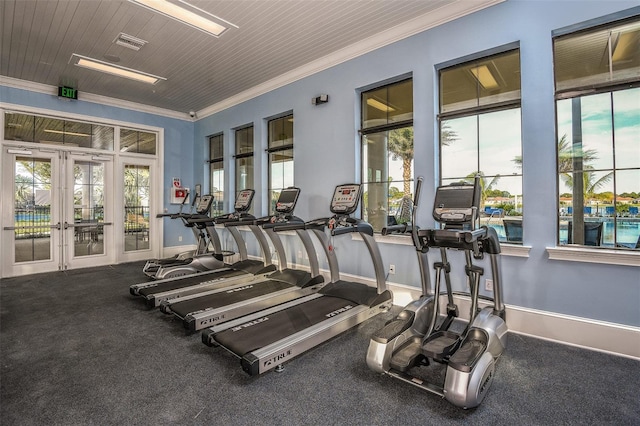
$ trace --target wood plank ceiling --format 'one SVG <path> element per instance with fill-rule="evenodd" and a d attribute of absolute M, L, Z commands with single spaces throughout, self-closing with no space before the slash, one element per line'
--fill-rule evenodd
<path fill-rule="evenodd" d="M 2 28 L 0 76 L 55 86 L 62 84 L 74 86 L 82 93 L 101 95 L 183 113 L 204 109 L 336 52 L 391 31 L 417 20 L 442 19 L 442 11 L 448 8 L 457 16 L 494 4 L 496 0 L 256 0 L 190 0 L 189 3 L 238 25 L 216 38 L 125 0 L 1 0 L 0 5 L 0 24 Z M 74 53 L 163 77 L 167 80 L 151 85 L 74 66 L 69 60 Z M 114 41 L 120 32 L 148 41 L 138 52 L 118 45 Z"/>

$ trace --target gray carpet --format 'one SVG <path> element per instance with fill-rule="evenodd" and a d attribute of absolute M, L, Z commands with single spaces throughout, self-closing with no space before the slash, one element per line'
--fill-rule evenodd
<path fill-rule="evenodd" d="M 444 400 L 389 377 L 372 373 L 364 361 L 369 336 L 393 316 L 387 312 L 288 363 L 283 373 L 271 372 L 260 377 L 248 377 L 241 369 L 238 360 L 224 350 L 203 345 L 199 334 L 185 335 L 180 322 L 144 306 L 142 301 L 129 295 L 128 285 L 144 280 L 140 263 L 6 279 L 0 281 L 0 343 L 1 347 L 0 416 L 1 425 L 143 425 L 157 423 L 179 424 L 286 425 L 330 425 L 334 424 L 383 425 L 438 425 L 463 424 L 524 425 L 640 425 L 640 362 L 547 342 L 510 333 L 507 350 L 498 362 L 495 379 L 481 407 L 464 412 Z"/>

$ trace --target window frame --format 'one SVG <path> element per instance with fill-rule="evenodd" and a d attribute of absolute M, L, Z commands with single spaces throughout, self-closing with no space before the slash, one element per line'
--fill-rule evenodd
<path fill-rule="evenodd" d="M 250 185 L 242 188 L 238 187 L 238 160 L 241 160 L 250 158 L 252 161 L 252 168 L 255 167 L 255 131 L 253 123 L 234 129 L 235 153 L 233 156 L 235 164 L 235 179 L 234 183 L 235 189 L 234 193 L 235 199 L 239 193 L 241 191 L 245 189 L 254 189 L 255 183 L 253 179 L 250 180 Z M 238 137 L 240 132 L 248 132 L 244 136 L 249 139 L 248 133 L 250 129 L 250 135 L 251 143 L 245 146 L 251 146 L 251 151 L 239 152 L 240 148 L 238 142 L 240 138 Z M 255 178 L 255 168 L 252 172 L 252 179 Z"/>
<path fill-rule="evenodd" d="M 211 216 L 219 215 L 224 213 L 224 178 L 225 174 L 224 157 L 224 134 L 220 132 L 207 137 L 209 144 L 208 143 L 209 151 L 209 160 L 206 161 L 209 163 L 209 181 L 210 191 L 214 197 L 214 202 L 211 209 Z M 223 177 L 223 187 L 217 191 L 223 195 L 218 197 L 214 192 L 214 170 L 220 170 Z M 221 150 L 222 151 L 218 155 L 214 157 L 215 153 L 213 147 L 214 143 L 218 144 Z M 214 169 L 214 165 L 221 165 L 221 169 Z M 219 139 L 218 141 L 214 141 L 214 139 Z"/>
<path fill-rule="evenodd" d="M 613 14 L 602 18 L 558 30 L 552 33 L 552 47 L 554 62 L 553 70 L 556 148 L 556 249 L 549 253 L 557 258 L 563 258 L 562 250 L 596 251 L 602 254 L 614 253 L 636 256 L 640 253 L 640 247 L 621 243 L 619 239 L 618 228 L 624 217 L 618 215 L 618 199 L 622 197 L 618 192 L 618 173 L 628 171 L 640 172 L 640 164 L 633 166 L 618 166 L 616 162 L 617 151 L 616 140 L 619 128 L 616 124 L 616 112 L 621 110 L 615 108 L 615 94 L 628 90 L 637 90 L 640 86 L 640 78 L 613 78 L 614 49 L 611 48 L 611 35 L 606 43 L 609 48 L 605 53 L 609 55 L 605 58 L 609 64 L 609 79 L 597 80 L 598 74 L 593 73 L 576 80 L 573 86 L 559 88 L 558 71 L 561 62 L 557 60 L 557 43 L 587 35 L 595 35 L 599 32 L 613 31 L 629 24 L 640 24 L 640 15 L 624 16 L 620 14 Z M 608 94 L 608 114 L 611 121 L 609 130 L 608 150 L 604 155 L 611 155 L 611 162 L 609 167 L 599 165 L 595 167 L 585 164 L 588 151 L 595 151 L 594 147 L 583 151 L 585 156 L 571 156 L 572 165 L 569 171 L 561 170 L 561 162 L 560 142 L 566 135 L 561 135 L 559 106 L 561 102 L 570 100 L 573 106 L 581 108 L 574 113 L 580 113 L 579 121 L 583 121 L 582 99 Z M 564 220 L 561 196 L 562 177 L 564 173 L 574 174 L 597 173 L 611 176 L 611 192 L 613 197 L 611 201 L 613 211 L 613 215 L 606 214 L 605 203 L 601 206 L 596 202 L 595 222 L 586 218 L 593 214 L 592 210 L 593 198 L 587 205 L 587 193 L 583 186 L 581 195 L 578 187 L 564 193 L 574 191 L 571 200 L 572 212 L 568 211 Z M 601 236 L 596 246 L 592 245 L 585 240 L 586 224 L 598 222 L 602 224 Z M 569 140 L 572 151 L 576 142 L 581 150 L 586 139 L 594 137 L 589 131 L 582 133 L 583 124 L 579 124 L 576 130 L 580 132 L 579 141 Z M 605 230 L 610 215 L 613 226 L 612 236 L 613 246 L 605 245 Z M 579 208 L 573 208 L 576 190 L 579 194 L 577 201 L 583 205 Z M 562 231 L 566 228 L 568 233 L 573 227 L 574 235 L 562 236 Z M 571 226 L 573 222 L 585 224 L 585 232 L 580 231 L 581 226 Z M 608 259 L 606 262 L 624 264 L 621 259 Z M 584 81 L 594 75 L 594 82 Z M 571 243 L 577 239 L 580 243 Z M 563 228 L 563 222 L 568 223 Z"/>
<path fill-rule="evenodd" d="M 367 137 L 373 135 L 380 135 L 387 140 L 390 132 L 401 129 L 410 128 L 412 133 L 414 128 L 414 113 L 415 112 L 413 74 L 406 74 L 359 90 L 360 123 L 359 136 L 359 145 L 361 170 L 360 177 L 362 184 L 366 187 L 365 192 L 369 194 L 374 186 L 386 183 L 369 178 L 367 164 L 369 163 L 365 147 Z M 368 94 L 383 90 L 387 91 L 385 99 L 386 105 L 390 110 L 389 89 L 410 83 L 411 103 L 411 119 L 391 120 L 387 114 L 386 123 L 367 126 L 365 122 L 365 115 L 367 115 L 367 106 Z M 415 179 L 415 155 L 411 160 L 411 178 L 405 182 L 404 176 L 391 182 L 387 180 L 388 186 L 383 197 L 387 202 L 378 208 L 384 217 L 380 218 L 380 214 L 374 213 L 375 209 L 368 206 L 368 197 L 363 196 L 360 216 L 374 226 L 374 232 L 380 233 L 382 229 L 390 224 L 389 206 L 390 194 L 389 189 L 392 183 L 399 184 L 403 186 L 408 183 L 411 193 L 414 191 L 412 183 Z M 386 145 L 385 149 L 384 160 L 388 164 L 391 153 Z M 402 209 L 402 199 L 400 198 L 399 209 L 400 214 Z M 395 214 L 393 220 L 396 220 Z"/>
<path fill-rule="evenodd" d="M 273 185 L 272 166 L 272 154 L 291 150 L 292 160 L 293 163 L 294 145 L 294 140 L 295 136 L 294 131 L 294 115 L 292 111 L 290 111 L 267 119 L 267 147 L 265 151 L 267 158 L 267 165 L 268 181 L 267 192 L 268 214 L 272 214 L 275 213 L 275 197 L 272 195 L 277 191 L 279 191 L 285 188 L 277 188 Z M 272 130 L 271 125 L 279 120 L 283 120 L 283 130 L 282 135 L 290 136 L 291 142 L 289 143 L 276 146 L 273 146 L 276 142 L 285 141 L 290 138 L 280 139 L 272 139 Z M 284 132 L 284 122 L 291 119 L 291 133 L 290 135 Z"/>
<path fill-rule="evenodd" d="M 444 72 L 458 70 L 492 61 L 494 58 L 507 57 L 512 54 L 517 54 L 518 65 L 517 69 L 519 76 L 522 68 L 520 42 L 514 42 L 470 55 L 438 65 L 436 69 L 438 84 L 438 106 L 439 112 L 437 116 L 439 139 L 438 148 L 439 184 L 453 179 L 468 180 L 469 176 L 443 178 L 443 126 L 445 121 L 471 117 L 475 117 L 475 159 L 476 173 L 481 172 L 482 144 L 484 140 L 481 135 L 481 119 L 491 114 L 512 110 L 519 110 L 519 147 L 520 173 L 482 175 L 483 179 L 492 179 L 498 177 L 512 178 L 519 177 L 521 194 L 515 194 L 515 199 L 524 200 L 524 175 L 522 165 L 523 146 L 522 127 L 522 78 L 518 77 L 517 96 L 507 100 L 486 101 L 490 96 L 480 96 L 482 83 L 478 77 L 475 82 L 476 98 L 476 105 L 442 112 L 444 104 L 442 84 L 442 76 Z M 490 213 L 486 213 L 486 206 L 480 206 L 482 210 L 479 215 L 489 215 L 489 219 L 485 219 L 486 224 L 490 226 L 494 213 L 501 221 L 504 230 L 505 226 L 504 219 L 515 219 L 521 221 L 517 238 L 509 239 L 505 232 L 504 237 L 500 235 L 501 243 L 523 247 L 526 238 L 523 207 L 518 208 L 517 200 L 513 208 L 517 214 L 512 216 L 507 214 L 505 208 L 491 208 Z M 510 92 L 497 92 L 502 93 L 510 94 Z"/>

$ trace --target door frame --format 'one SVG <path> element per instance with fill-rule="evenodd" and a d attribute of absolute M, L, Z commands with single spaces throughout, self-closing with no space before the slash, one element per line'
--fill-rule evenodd
<path fill-rule="evenodd" d="M 0 251 L 2 270 L 2 277 L 55 271 L 60 269 L 62 258 L 62 250 L 63 238 L 61 230 L 63 221 L 60 203 L 62 199 L 61 188 L 63 178 L 59 171 L 61 167 L 60 154 L 58 150 L 51 149 L 42 151 L 40 146 L 35 147 L 24 144 L 19 146 L 3 144 L 0 159 L 0 170 L 3 182 L 14 182 L 15 159 L 22 154 L 18 151 L 23 151 L 22 155 L 34 158 L 45 158 L 51 161 L 52 170 L 56 170 L 51 177 L 51 209 L 50 255 L 49 259 L 38 260 L 16 263 L 15 258 L 15 233 L 6 227 L 13 227 L 15 215 L 14 209 L 15 205 L 14 185 L 3 184 L 0 196 L 0 206 L 2 213 L 0 220 L 2 227 L 0 231 Z M 11 199 L 12 203 L 7 202 Z"/>
<path fill-rule="evenodd" d="M 83 152 L 98 156 L 113 156 L 113 179 L 111 183 L 114 189 L 113 194 L 113 226 L 115 251 L 113 251 L 114 257 L 111 262 L 116 263 L 160 257 L 163 251 L 163 235 L 164 231 L 162 220 L 155 218 L 156 213 L 161 211 L 164 201 L 165 192 L 163 188 L 164 164 L 164 128 L 135 123 L 40 108 L 0 102 L 0 147 L 3 153 L 0 158 L 0 176 L 4 176 L 4 152 L 7 147 L 12 147 L 28 149 L 46 149 L 74 152 Z M 75 120 L 105 125 L 114 126 L 114 151 L 106 151 L 94 149 L 77 149 L 30 142 L 12 141 L 4 141 L 4 121 L 6 112 L 12 112 L 45 116 L 62 119 Z M 134 158 L 136 162 L 144 160 L 153 163 L 154 174 L 151 178 L 150 216 L 150 243 L 149 250 L 142 251 L 138 257 L 125 253 L 123 240 L 124 228 L 123 220 L 117 215 L 118 209 L 124 209 L 124 203 L 122 197 L 124 182 L 119 176 L 123 161 L 128 161 Z M 121 153 L 119 149 L 120 143 L 120 131 L 122 127 L 144 131 L 155 132 L 157 136 L 156 155 L 151 155 Z M 5 238 L 5 232 L 0 229 L 0 258 L 5 259 L 11 249 L 7 247 L 11 238 Z M 4 226 L 5 220 L 4 215 L 7 208 L 13 213 L 13 202 L 11 206 L 3 205 L 5 196 L 0 196 L 0 210 L 2 214 L 0 222 Z M 19 274 L 9 274 L 4 265 L 4 261 L 0 261 L 0 277 L 14 276 Z M 24 274 L 43 272 L 39 270 L 25 270 Z"/>

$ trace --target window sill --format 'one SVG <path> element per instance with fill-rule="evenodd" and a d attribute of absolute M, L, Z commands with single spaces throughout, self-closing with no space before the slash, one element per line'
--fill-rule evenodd
<path fill-rule="evenodd" d="M 501 254 L 505 256 L 528 258 L 531 247 L 512 244 L 501 243 Z M 391 235 L 383 236 L 379 234 L 374 235 L 377 243 L 384 244 L 391 244 L 413 246 L 413 243 L 411 239 L 408 235 Z M 363 239 L 357 234 L 353 234 L 352 239 L 357 240 Z"/>
<path fill-rule="evenodd" d="M 601 249 L 592 249 L 581 247 L 547 247 L 546 249 L 549 255 L 549 259 L 554 260 L 584 262 L 606 264 L 630 266 L 640 266 L 640 252 L 630 252 L 621 250 Z"/>

